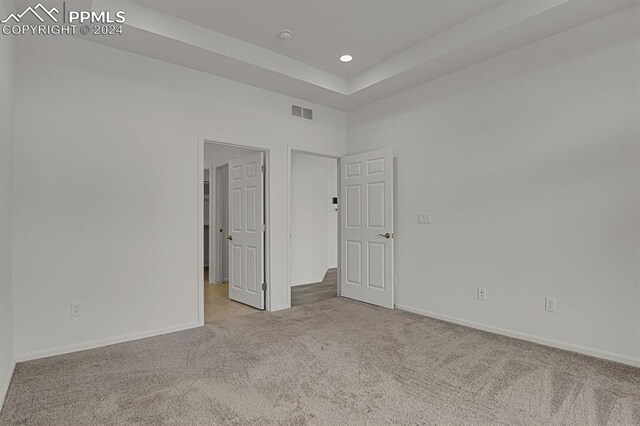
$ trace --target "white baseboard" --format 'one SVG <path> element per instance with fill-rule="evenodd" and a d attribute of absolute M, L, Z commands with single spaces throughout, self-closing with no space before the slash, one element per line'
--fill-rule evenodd
<path fill-rule="evenodd" d="M 16 354 L 16 361 L 21 362 L 70 353 L 102 347 L 125 342 L 162 335 L 199 327 L 203 324 L 196 322 L 192 322 L 186 324 L 143 332 L 119 336 L 111 338 L 96 340 L 82 343 L 69 345 L 38 351 L 20 354 Z"/>
<path fill-rule="evenodd" d="M 292 283 L 291 286 L 292 287 L 307 285 L 312 284 L 317 284 L 322 283 L 322 279 L 318 280 L 320 281 L 305 281 L 296 283 Z"/>
<path fill-rule="evenodd" d="M 2 378 L 2 382 L 0 382 L 0 411 L 1 411 L 8 391 L 15 369 L 16 362 L 14 358 L 11 362 L 10 368 L 8 370 L 6 376 Z"/>
<path fill-rule="evenodd" d="M 524 340 L 543 345 L 579 353 L 620 363 L 636 367 L 640 367 L 640 358 L 632 357 L 573 344 L 515 331 L 492 326 L 476 322 L 428 311 L 404 305 L 396 304 L 396 308 L 402 310 L 437 319 L 481 330 L 514 338 Z"/>
<path fill-rule="evenodd" d="M 271 309 L 267 311 L 271 312 L 274 312 L 291 308 L 291 306 L 289 305 L 278 305 L 274 306 L 271 306 Z"/>

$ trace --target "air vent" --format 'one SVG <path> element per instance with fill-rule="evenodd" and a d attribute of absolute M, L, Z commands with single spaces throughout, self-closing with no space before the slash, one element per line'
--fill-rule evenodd
<path fill-rule="evenodd" d="M 311 120 L 313 119 L 313 110 L 307 108 L 303 108 L 303 118 Z"/>
<path fill-rule="evenodd" d="M 304 108 L 300 106 L 294 105 L 292 105 L 291 112 L 292 116 L 293 116 L 310 120 L 313 120 L 313 110 L 308 108 Z"/>

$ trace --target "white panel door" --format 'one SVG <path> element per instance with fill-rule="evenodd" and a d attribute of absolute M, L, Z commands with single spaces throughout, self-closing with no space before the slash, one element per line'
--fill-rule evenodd
<path fill-rule="evenodd" d="M 393 212 L 393 156 L 390 148 L 348 156 L 341 158 L 341 296 L 393 309 L 394 305 Z"/>
<path fill-rule="evenodd" d="M 264 309 L 264 231 L 264 174 L 263 170 L 264 160 L 264 154 L 260 152 L 229 161 L 229 287 L 229 298 L 260 309 Z"/>

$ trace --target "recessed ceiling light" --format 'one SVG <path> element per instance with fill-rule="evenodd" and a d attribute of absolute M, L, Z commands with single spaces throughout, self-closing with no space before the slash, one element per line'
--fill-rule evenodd
<path fill-rule="evenodd" d="M 353 59 L 354 58 L 350 55 L 347 54 L 343 55 L 339 58 L 341 62 L 343 62 L 347 63 L 352 61 Z"/>
<path fill-rule="evenodd" d="M 292 31 L 288 30 L 283 30 L 279 32 L 278 35 L 281 40 L 290 40 L 293 38 L 293 34 Z"/>

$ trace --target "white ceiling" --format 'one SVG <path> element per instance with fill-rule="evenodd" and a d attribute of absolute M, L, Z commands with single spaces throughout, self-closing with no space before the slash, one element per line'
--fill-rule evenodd
<path fill-rule="evenodd" d="M 207 28 L 270 50 L 343 77 L 350 77 L 447 29 L 502 3 L 508 0 L 207 0 L 132 0 L 137 3 Z M 277 35 L 281 29 L 293 30 L 294 38 L 289 41 L 280 40 Z M 355 60 L 348 64 L 341 63 L 337 58 L 346 53 L 353 55 Z"/>
<path fill-rule="evenodd" d="M 91 1 L 92 10 L 126 11 L 126 24 L 123 36 L 82 36 L 95 42 L 144 55 L 342 110 L 350 110 L 580 25 L 624 9 L 632 18 L 640 14 L 640 0 L 67 0 L 72 1 Z M 294 39 L 286 42 L 277 39 L 277 33 L 284 28 L 294 31 Z M 356 58 L 349 64 L 339 63 L 338 56 L 348 52 Z M 629 26 L 630 37 L 640 38 L 640 25 Z"/>

